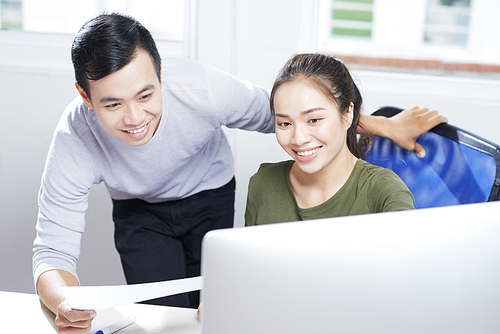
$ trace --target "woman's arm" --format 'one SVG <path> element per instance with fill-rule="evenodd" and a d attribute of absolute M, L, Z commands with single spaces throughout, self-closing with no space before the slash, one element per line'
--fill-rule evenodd
<path fill-rule="evenodd" d="M 390 118 L 368 115 L 361 115 L 360 121 L 365 130 L 372 134 L 390 139 L 402 148 L 413 151 L 420 158 L 425 157 L 425 150 L 420 144 L 416 143 L 416 139 L 422 134 L 428 131 L 440 123 L 447 123 L 448 121 L 445 117 L 441 115 L 435 110 L 431 111 L 426 108 L 413 107 L 413 108 L 404 110 Z"/>

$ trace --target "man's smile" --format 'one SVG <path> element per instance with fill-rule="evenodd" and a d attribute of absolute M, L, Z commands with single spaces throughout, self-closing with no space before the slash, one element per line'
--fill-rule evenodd
<path fill-rule="evenodd" d="M 123 131 L 134 134 L 140 133 L 146 130 L 147 127 L 149 123 L 146 124 L 140 128 L 132 130 L 123 130 Z"/>

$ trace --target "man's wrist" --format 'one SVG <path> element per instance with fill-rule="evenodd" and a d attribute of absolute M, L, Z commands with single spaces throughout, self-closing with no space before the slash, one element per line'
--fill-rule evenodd
<path fill-rule="evenodd" d="M 368 133 L 372 135 L 376 135 L 381 137 L 390 138 L 391 132 L 391 124 L 390 119 L 383 116 L 364 115 L 364 116 L 361 120 L 363 126 Z"/>

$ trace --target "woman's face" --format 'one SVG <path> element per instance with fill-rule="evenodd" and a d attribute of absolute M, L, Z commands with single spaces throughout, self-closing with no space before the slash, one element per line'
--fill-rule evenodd
<path fill-rule="evenodd" d="M 277 140 L 281 147 L 294 159 L 297 166 L 305 173 L 311 174 L 331 168 L 335 168 L 335 162 L 341 159 L 346 159 L 350 153 L 346 143 L 347 130 L 352 122 L 352 104 L 344 116 L 341 115 L 336 104 L 326 97 L 323 92 L 307 79 L 297 79 L 297 80 L 283 84 L 275 91 L 274 103 Z"/>

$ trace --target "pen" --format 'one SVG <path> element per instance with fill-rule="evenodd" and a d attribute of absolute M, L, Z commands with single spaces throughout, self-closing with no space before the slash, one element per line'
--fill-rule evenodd
<path fill-rule="evenodd" d="M 133 316 L 129 316 L 129 317 L 123 319 L 117 322 L 94 333 L 95 334 L 111 334 L 116 332 L 134 323 L 137 317 Z"/>

